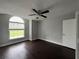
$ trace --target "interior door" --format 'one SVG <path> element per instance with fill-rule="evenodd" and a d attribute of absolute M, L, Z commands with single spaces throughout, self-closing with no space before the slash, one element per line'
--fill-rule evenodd
<path fill-rule="evenodd" d="M 74 48 L 75 50 L 76 46 L 76 19 L 71 19 L 67 20 L 63 20 L 63 43 L 66 47 L 67 46 L 71 48 Z"/>

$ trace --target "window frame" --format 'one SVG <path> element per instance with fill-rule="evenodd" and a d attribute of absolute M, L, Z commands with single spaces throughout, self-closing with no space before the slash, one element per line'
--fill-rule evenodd
<path fill-rule="evenodd" d="M 24 28 L 22 29 L 10 29 L 8 26 L 9 38 L 11 40 L 13 40 L 25 38 L 25 21 L 24 23 L 18 22 L 14 21 L 16 22 L 10 21 L 10 18 L 9 20 L 9 25 L 11 23 L 22 24 L 24 25 Z M 11 38 L 10 37 L 10 30 L 24 30 L 24 34 L 23 37 Z M 22 20 L 24 21 L 23 18 Z"/>

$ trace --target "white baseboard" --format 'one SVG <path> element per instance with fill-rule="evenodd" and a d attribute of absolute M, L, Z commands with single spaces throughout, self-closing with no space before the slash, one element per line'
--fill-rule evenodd
<path fill-rule="evenodd" d="M 74 48 L 67 46 L 62 43 L 57 42 L 50 40 L 42 39 L 49 42 L 54 43 L 58 45 L 64 46 L 70 48 L 75 49 L 77 48 Z M 6 46 L 12 44 L 24 41 L 27 41 L 25 40 L 27 39 L 23 40 L 12 42 L 7 43 L 0 45 L 0 47 Z"/>
<path fill-rule="evenodd" d="M 0 45 L 0 47 L 8 46 L 9 45 L 17 43 L 24 41 L 26 41 L 26 39 L 22 40 L 20 40 L 12 42 L 8 42 Z"/>
<path fill-rule="evenodd" d="M 75 48 L 74 48 L 67 46 L 62 43 L 57 42 L 50 40 L 46 40 L 45 38 L 45 42 L 46 41 L 57 44 L 58 45 L 64 46 L 72 49 L 77 49 Z M 44 39 L 43 38 L 43 40 L 44 40 Z"/>

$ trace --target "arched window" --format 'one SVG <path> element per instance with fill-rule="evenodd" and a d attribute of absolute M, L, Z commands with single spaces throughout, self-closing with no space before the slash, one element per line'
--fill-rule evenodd
<path fill-rule="evenodd" d="M 14 16 L 10 18 L 9 21 L 9 39 L 13 39 L 22 38 L 24 37 L 24 20 L 23 19 L 19 17 Z"/>

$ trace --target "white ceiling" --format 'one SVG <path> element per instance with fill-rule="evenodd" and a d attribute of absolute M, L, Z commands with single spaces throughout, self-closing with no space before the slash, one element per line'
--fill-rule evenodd
<path fill-rule="evenodd" d="M 43 10 L 42 9 L 50 8 L 49 9 L 49 10 L 53 10 L 54 9 L 57 15 L 60 14 L 63 14 L 71 12 L 77 10 L 79 7 L 78 8 L 79 2 L 78 4 L 79 1 L 77 0 L 0 0 L 0 13 L 5 13 L 9 14 L 23 17 L 27 18 L 27 14 L 28 15 L 32 13 L 31 9 L 34 8 Z M 63 12 L 64 13 L 62 13 L 62 12 Z"/>

